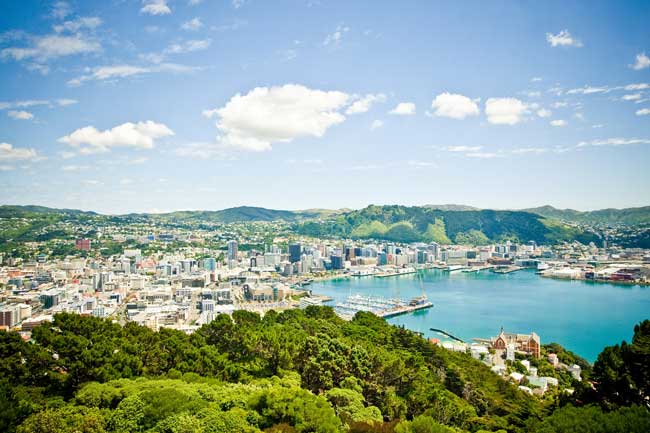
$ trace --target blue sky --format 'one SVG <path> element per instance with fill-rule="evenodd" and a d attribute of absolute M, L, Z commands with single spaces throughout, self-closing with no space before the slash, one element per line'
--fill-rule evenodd
<path fill-rule="evenodd" d="M 0 1 L 0 203 L 37 204 L 114 213 L 187 209 L 219 209 L 242 204 L 288 209 L 358 207 L 370 204 L 462 203 L 487 208 L 521 208 L 545 204 L 582 209 L 649 205 L 650 171 L 650 2 L 478 2 L 277 0 L 190 0 Z"/>

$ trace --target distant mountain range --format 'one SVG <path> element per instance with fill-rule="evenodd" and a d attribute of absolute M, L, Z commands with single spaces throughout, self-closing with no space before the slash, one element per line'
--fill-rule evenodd
<path fill-rule="evenodd" d="M 608 209 L 585 212 L 568 209 L 563 210 L 548 206 L 519 210 L 498 210 L 480 209 L 464 205 L 447 204 L 418 206 L 371 206 L 358 210 L 342 209 L 338 210 L 316 209 L 297 211 L 268 209 L 259 207 L 244 206 L 215 211 L 181 211 L 159 214 L 102 215 L 97 213 L 70 209 L 56 209 L 40 206 L 0 206 L 0 218 L 30 218 L 34 229 L 43 227 L 55 220 L 62 219 L 78 220 L 86 218 L 99 219 L 108 219 L 116 223 L 128 223 L 136 219 L 183 224 L 250 222 L 259 221 L 284 221 L 292 223 L 296 233 L 318 236 L 336 236 L 371 239 L 382 239 L 405 242 L 422 241 L 434 241 L 442 243 L 456 243 L 479 244 L 508 240 L 524 242 L 553 243 L 563 241 L 600 242 L 600 238 L 587 228 L 576 227 L 576 223 L 586 225 L 618 225 L 641 226 L 650 224 L 650 207 L 622 209 Z M 28 234 L 31 230 L 27 226 L 15 233 L 5 233 L 0 239 L 17 239 L 16 235 L 22 233 Z"/>

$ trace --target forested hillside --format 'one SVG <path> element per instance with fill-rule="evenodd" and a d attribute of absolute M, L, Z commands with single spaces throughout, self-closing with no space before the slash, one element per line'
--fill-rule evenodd
<path fill-rule="evenodd" d="M 318 236 L 341 236 L 365 239 L 384 239 L 399 242 L 413 242 L 417 241 L 436 242 L 444 244 L 455 243 L 479 245 L 509 240 L 521 242 L 533 241 L 543 244 L 577 240 L 584 243 L 601 241 L 596 235 L 574 227 L 527 212 L 514 211 L 470 210 L 455 211 L 424 207 L 388 206 L 369 206 L 363 209 L 346 213 L 323 221 L 308 221 L 297 225 L 297 231 L 304 234 Z"/>
<path fill-rule="evenodd" d="M 33 331 L 33 343 L 24 342 L 17 333 L 0 332 L 0 431 L 29 433 L 172 432 L 392 432 L 401 433 L 487 431 L 530 432 L 648 432 L 650 421 L 647 407 L 650 346 L 650 321 L 636 327 L 633 343 L 606 349 L 594 367 L 594 389 L 576 382 L 576 396 L 563 398 L 561 409 L 523 393 L 468 355 L 440 349 L 411 331 L 389 325 L 385 321 L 369 313 L 360 313 L 349 323 L 338 318 L 329 307 L 311 307 L 306 310 L 291 310 L 278 314 L 270 312 L 262 319 L 254 313 L 238 311 L 230 318 L 224 314 L 192 335 L 166 329 L 157 332 L 131 323 L 123 327 L 101 319 L 68 314 L 57 314 L 53 323 L 42 325 Z M 601 406 L 571 407 L 597 401 Z"/>

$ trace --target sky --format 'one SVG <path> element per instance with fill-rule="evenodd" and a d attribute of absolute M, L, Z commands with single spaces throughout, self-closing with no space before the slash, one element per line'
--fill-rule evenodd
<path fill-rule="evenodd" d="M 243 205 L 281 209 L 360 208 L 372 203 L 414 205 L 455 203 L 499 210 L 543 205 L 586 210 L 650 205 L 650 1 L 498 1 L 160 0 L 72 0 L 66 1 L 0 0 L 0 204 L 37 204 L 107 213 L 158 212 L 186 209 L 214 210 Z"/>

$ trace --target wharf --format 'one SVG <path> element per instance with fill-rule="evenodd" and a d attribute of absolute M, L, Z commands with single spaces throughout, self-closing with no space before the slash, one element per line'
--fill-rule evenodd
<path fill-rule="evenodd" d="M 498 268 L 494 268 L 492 272 L 500 274 L 506 274 L 521 270 L 524 268 L 517 266 L 507 266 L 509 267 Z"/>

